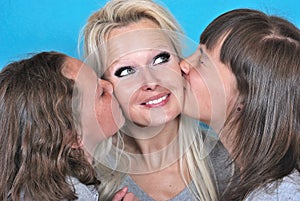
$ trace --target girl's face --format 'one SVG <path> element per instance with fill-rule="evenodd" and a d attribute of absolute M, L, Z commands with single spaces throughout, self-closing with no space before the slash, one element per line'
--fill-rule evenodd
<path fill-rule="evenodd" d="M 181 108 L 183 100 L 183 81 L 180 70 L 178 57 L 174 54 L 175 50 L 170 40 L 157 24 L 147 19 L 143 19 L 136 23 L 132 23 L 127 26 L 113 29 L 108 38 L 108 49 L 109 67 L 103 76 L 113 84 L 115 94 L 120 104 L 127 119 L 140 126 L 156 126 L 161 125 L 176 118 L 181 112 Z"/>
<path fill-rule="evenodd" d="M 83 135 L 83 143 L 87 146 L 84 142 L 92 142 L 96 144 L 109 137 L 116 133 L 125 121 L 118 103 L 112 94 L 113 90 L 112 85 L 108 81 L 102 80 L 98 78 L 93 70 L 89 67 L 77 59 L 71 58 L 66 59 L 66 64 L 62 71 L 67 78 L 75 80 L 75 84 L 79 92 L 80 102 L 78 103 L 75 102 L 75 108 L 79 107 L 79 109 L 81 120 L 80 122 Z"/>
<path fill-rule="evenodd" d="M 237 83 L 236 78 L 229 66 L 226 65 L 220 61 L 220 49 L 223 42 L 219 42 L 212 50 L 207 50 L 204 45 L 200 45 L 193 55 L 192 55 L 181 62 L 181 68 L 189 85 L 186 95 L 186 100 L 184 112 L 188 115 L 201 120 L 209 124 L 214 124 L 213 127 L 217 128 L 221 128 L 229 113 L 232 109 L 237 99 L 238 95 Z M 199 110 L 194 110 L 194 107 L 189 107 L 192 105 L 197 105 Z"/>

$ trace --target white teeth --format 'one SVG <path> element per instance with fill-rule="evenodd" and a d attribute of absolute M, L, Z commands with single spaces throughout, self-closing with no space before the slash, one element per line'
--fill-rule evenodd
<path fill-rule="evenodd" d="M 146 105 L 157 104 L 161 102 L 166 99 L 168 95 L 166 95 L 158 99 L 154 100 L 153 100 L 146 102 Z"/>

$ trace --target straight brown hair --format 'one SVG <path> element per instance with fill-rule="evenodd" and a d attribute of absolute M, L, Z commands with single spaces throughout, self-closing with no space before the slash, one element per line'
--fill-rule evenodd
<path fill-rule="evenodd" d="M 247 9 L 237 9 L 226 13 L 215 19 L 205 30 L 201 36 L 200 43 L 206 45 L 208 49 L 213 49 L 220 40 L 224 39 L 221 49 L 220 56 L 221 62 L 228 65 L 236 77 L 241 99 L 242 110 L 236 113 L 236 107 L 227 120 L 223 129 L 227 136 L 234 136 L 232 157 L 238 162 L 240 169 L 234 176 L 235 181 L 227 193 L 223 196 L 223 200 L 242 200 L 252 191 L 257 188 L 264 187 L 270 182 L 278 181 L 295 170 L 300 171 L 300 142 L 299 138 L 300 124 L 300 32 L 298 28 L 288 21 L 280 17 L 267 15 L 260 11 Z"/>

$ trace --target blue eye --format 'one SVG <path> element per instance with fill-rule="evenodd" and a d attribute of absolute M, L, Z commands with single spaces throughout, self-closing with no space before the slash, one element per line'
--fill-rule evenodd
<path fill-rule="evenodd" d="M 133 67 L 129 66 L 124 66 L 126 67 L 122 67 L 117 70 L 115 70 L 117 71 L 113 74 L 118 77 L 122 77 L 135 73 L 135 69 Z"/>
<path fill-rule="evenodd" d="M 170 55 L 168 52 L 163 52 L 154 57 L 152 64 L 153 65 L 155 66 L 156 65 L 164 63 L 169 61 Z"/>

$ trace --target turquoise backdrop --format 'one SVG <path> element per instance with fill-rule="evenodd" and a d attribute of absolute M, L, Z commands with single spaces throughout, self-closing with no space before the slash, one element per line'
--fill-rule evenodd
<path fill-rule="evenodd" d="M 79 58 L 77 46 L 78 42 L 78 36 L 85 22 L 90 15 L 105 4 L 107 0 L 0 0 L 0 69 L 10 62 L 24 57 L 28 53 L 52 50 L 61 51 L 74 57 Z M 220 14 L 235 8 L 252 8 L 261 10 L 270 14 L 275 14 L 283 17 L 291 21 L 300 27 L 300 7 L 297 0 L 205 0 L 160 0 L 159 2 L 170 10 L 182 25 L 188 37 L 195 41 L 198 41 L 199 35 L 208 24 L 211 21 Z"/>

